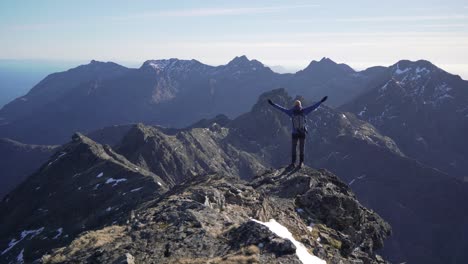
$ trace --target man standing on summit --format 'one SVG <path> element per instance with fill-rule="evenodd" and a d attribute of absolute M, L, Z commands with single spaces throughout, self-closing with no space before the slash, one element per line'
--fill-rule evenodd
<path fill-rule="evenodd" d="M 286 114 L 291 118 L 292 122 L 292 160 L 291 167 L 295 166 L 296 158 L 296 151 L 298 140 L 299 142 L 300 160 L 299 167 L 303 167 L 304 157 L 304 152 L 305 138 L 307 133 L 306 120 L 306 115 L 310 113 L 320 106 L 324 102 L 329 98 L 325 96 L 318 102 L 309 107 L 303 108 L 300 100 L 295 100 L 293 108 L 287 109 L 281 106 L 274 103 L 268 98 L 268 103 L 281 111 Z"/>

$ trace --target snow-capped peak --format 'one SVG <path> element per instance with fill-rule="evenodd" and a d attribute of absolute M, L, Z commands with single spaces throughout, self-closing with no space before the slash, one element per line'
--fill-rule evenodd
<path fill-rule="evenodd" d="M 397 75 L 402 75 L 406 73 L 408 74 L 424 76 L 430 73 L 437 70 L 441 70 L 436 66 L 431 63 L 431 62 L 423 60 L 413 61 L 405 60 L 401 60 L 389 68 L 392 70 L 394 76 Z"/>
<path fill-rule="evenodd" d="M 158 73 L 163 72 L 181 72 L 196 71 L 200 71 L 208 69 L 213 67 L 203 64 L 195 59 L 189 60 L 180 60 L 176 58 L 170 58 L 172 59 L 151 60 L 145 61 L 141 68 L 150 68 Z"/>
<path fill-rule="evenodd" d="M 153 68 L 155 70 L 160 71 L 165 69 L 178 62 L 179 60 L 175 58 L 170 58 L 172 59 L 153 60 L 149 60 L 144 63 L 142 67 L 148 66 Z"/>
<path fill-rule="evenodd" d="M 441 70 L 431 63 L 423 60 L 415 61 L 402 60 L 391 66 L 390 69 L 392 77 L 404 84 L 409 83 L 414 83 L 413 87 L 414 86 L 422 86 L 421 82 L 426 80 L 431 77 L 431 73 Z"/>

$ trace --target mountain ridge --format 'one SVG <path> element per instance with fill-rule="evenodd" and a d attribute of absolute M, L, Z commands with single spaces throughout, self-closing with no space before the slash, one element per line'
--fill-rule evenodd
<path fill-rule="evenodd" d="M 64 72 L 49 75 L 27 94 L 4 106 L 0 111 L 0 136 L 26 143 L 39 144 L 53 144 L 64 143 L 70 134 L 76 131 L 87 132 L 107 126 L 139 122 L 177 127 L 183 127 L 204 118 L 210 118 L 219 114 L 224 114 L 231 118 L 235 117 L 248 110 L 260 94 L 273 88 L 284 87 L 291 93 L 299 94 L 311 101 L 328 93 L 331 105 L 338 106 L 351 101 L 357 96 L 370 90 L 378 85 L 394 71 L 391 67 L 374 67 L 356 72 L 344 64 L 338 64 L 328 58 L 312 62 L 305 69 L 294 74 L 278 74 L 257 60 L 250 60 L 244 55 L 235 58 L 225 65 L 211 67 L 196 60 L 181 60 L 177 59 L 149 60 L 136 69 L 127 68 L 114 63 L 93 61 Z M 62 124 L 59 129 L 51 129 L 56 122 Z M 407 61 L 401 61 L 395 65 L 403 65 Z M 28 133 L 37 129 L 42 133 Z"/>

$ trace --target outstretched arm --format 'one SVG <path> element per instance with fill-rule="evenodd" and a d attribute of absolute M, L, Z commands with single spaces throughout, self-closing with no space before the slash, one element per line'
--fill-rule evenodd
<path fill-rule="evenodd" d="M 327 100 L 328 97 L 326 96 L 322 98 L 321 101 L 320 101 L 316 103 L 311 106 L 307 107 L 303 109 L 305 115 L 306 115 L 313 111 L 320 106 L 323 102 Z"/>
<path fill-rule="evenodd" d="M 290 112 L 290 110 L 283 107 L 274 103 L 269 99 L 268 98 L 268 103 L 279 110 L 288 115 L 290 115 L 291 110 Z"/>

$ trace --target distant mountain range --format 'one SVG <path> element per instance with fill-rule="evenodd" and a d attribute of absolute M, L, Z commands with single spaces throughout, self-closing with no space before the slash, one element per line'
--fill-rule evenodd
<path fill-rule="evenodd" d="M 327 58 L 312 62 L 305 69 L 293 74 L 277 74 L 257 60 L 251 60 L 241 55 L 225 65 L 215 67 L 203 64 L 195 60 L 148 60 L 138 69 L 130 69 L 111 62 L 105 63 L 95 61 L 64 72 L 51 74 L 31 89 L 28 94 L 9 103 L 0 110 L 0 136 L 26 143 L 51 145 L 64 143 L 75 130 L 87 133 L 107 126 L 142 122 L 169 127 L 184 127 L 204 118 L 211 118 L 221 113 L 232 119 L 249 110 L 261 93 L 283 86 L 290 94 L 300 95 L 311 102 L 328 94 L 330 105 L 352 113 L 374 125 L 384 134 L 390 136 L 407 155 L 457 177 L 465 177 L 468 170 L 468 141 L 464 139 L 468 126 L 468 82 L 439 68 L 427 61 L 414 62 L 403 60 L 389 67 L 374 67 L 358 72 L 344 64 L 338 64 Z"/>
<path fill-rule="evenodd" d="M 286 87 L 290 93 L 299 94 L 311 100 L 316 100 L 325 94 L 329 95 L 331 105 L 338 106 L 350 101 L 358 95 L 380 83 L 381 75 L 386 72 L 384 67 L 376 67 L 360 72 L 356 72 L 344 64 L 338 64 L 326 58 L 319 61 L 313 61 L 307 68 L 294 74 L 277 74 L 257 60 L 249 60 L 244 56 L 235 58 L 226 65 L 215 67 L 206 65 L 194 60 L 180 60 L 176 59 L 147 61 L 138 69 L 129 69 L 111 62 L 105 63 L 95 61 L 64 72 L 51 74 L 31 89 L 29 93 L 4 106 L 0 111 L 0 137 L 6 137 L 26 143 L 43 144 L 62 144 L 75 131 L 87 132 L 111 125 L 140 122 L 170 126 L 183 127 L 203 118 L 210 118 L 219 114 L 235 117 L 247 111 L 261 93 L 280 87 Z"/>

